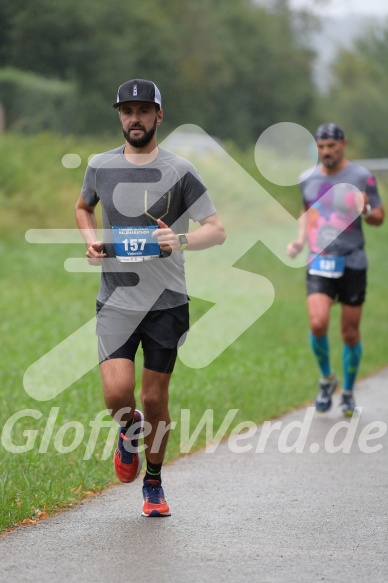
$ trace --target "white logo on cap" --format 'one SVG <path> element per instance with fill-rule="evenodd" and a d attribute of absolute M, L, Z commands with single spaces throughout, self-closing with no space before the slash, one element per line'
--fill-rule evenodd
<path fill-rule="evenodd" d="M 133 96 L 137 96 L 137 86 L 136 83 L 133 87 Z"/>

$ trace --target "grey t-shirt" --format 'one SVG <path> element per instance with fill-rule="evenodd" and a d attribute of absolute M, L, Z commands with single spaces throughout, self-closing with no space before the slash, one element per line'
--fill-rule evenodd
<path fill-rule="evenodd" d="M 345 266 L 354 269 L 367 269 L 367 260 L 364 248 L 365 242 L 362 227 L 362 219 L 356 213 L 354 196 L 349 196 L 349 189 L 345 185 L 352 185 L 368 195 L 371 207 L 373 208 L 382 205 L 374 176 L 365 168 L 353 162 L 350 162 L 344 170 L 334 175 L 323 175 L 318 166 L 310 176 L 304 179 L 302 174 L 300 187 L 302 192 L 304 204 L 307 210 L 313 205 L 316 213 L 308 220 L 308 240 L 310 253 L 319 253 L 324 249 L 325 253 L 336 255 L 345 255 Z M 332 189 L 329 199 L 325 198 L 325 204 L 318 202 L 325 193 Z M 338 232 L 335 239 L 327 246 L 325 240 L 331 239 Z M 346 226 L 345 230 L 339 231 Z"/>
<path fill-rule="evenodd" d="M 101 203 L 104 234 L 104 244 L 107 258 L 102 261 L 102 271 L 98 301 L 129 310 L 142 311 L 171 308 L 187 303 L 187 294 L 184 269 L 184 255 L 180 252 L 174 252 L 166 257 L 159 257 L 139 263 L 122 263 L 117 260 L 113 244 L 112 227 L 144 227 L 157 225 L 157 219 L 161 219 L 176 233 L 186 233 L 189 229 L 189 220 L 200 221 L 216 212 L 197 170 L 190 162 L 160 147 L 156 158 L 148 164 L 139 166 L 129 163 L 123 154 L 124 146 L 96 156 L 90 162 L 86 171 L 82 191 L 83 200 L 91 207 Z"/>

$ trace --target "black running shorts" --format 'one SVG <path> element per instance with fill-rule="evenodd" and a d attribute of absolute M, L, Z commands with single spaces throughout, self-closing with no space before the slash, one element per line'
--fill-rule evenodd
<path fill-rule="evenodd" d="M 97 301 L 97 319 L 98 353 L 100 363 L 109 359 L 125 358 L 134 361 L 140 343 L 143 349 L 144 363 L 144 368 L 158 372 L 167 373 L 172 373 L 176 362 L 178 347 L 183 344 L 189 329 L 189 309 L 187 303 L 177 307 L 161 310 L 154 310 L 147 312 L 133 312 L 102 304 Z"/>
<path fill-rule="evenodd" d="M 307 287 L 307 295 L 318 293 L 322 293 L 343 304 L 351 306 L 358 306 L 363 304 L 365 300 L 367 283 L 367 270 L 357 270 L 345 268 L 343 276 L 338 278 L 329 278 L 318 275 L 312 275 L 307 273 L 306 281 Z"/>

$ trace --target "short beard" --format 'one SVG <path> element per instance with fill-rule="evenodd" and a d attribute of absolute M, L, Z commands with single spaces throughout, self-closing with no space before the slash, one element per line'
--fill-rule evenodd
<path fill-rule="evenodd" d="M 137 148 L 144 148 L 150 143 L 154 136 L 157 128 L 156 122 L 155 124 L 150 130 L 146 131 L 142 137 L 136 138 L 132 138 L 130 135 L 130 131 L 126 132 L 123 128 L 123 134 L 126 140 L 132 147 Z"/>

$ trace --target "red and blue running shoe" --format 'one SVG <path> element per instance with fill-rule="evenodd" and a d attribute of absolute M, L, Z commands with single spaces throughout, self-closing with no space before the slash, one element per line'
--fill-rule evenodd
<path fill-rule="evenodd" d="M 161 481 L 157 480 L 144 480 L 143 489 L 143 496 L 144 500 L 143 507 L 142 516 L 149 517 L 163 517 L 171 515 L 169 507 L 165 499 Z"/>
<path fill-rule="evenodd" d="M 118 442 L 113 457 L 114 466 L 116 474 L 119 480 L 124 483 L 131 483 L 137 478 L 141 470 L 142 464 L 142 457 L 137 450 L 139 441 L 138 436 L 142 432 L 144 417 L 141 411 L 135 409 L 133 423 L 138 425 L 134 431 L 130 428 L 128 431 L 131 435 L 127 437 L 122 431 L 122 427 L 119 428 Z"/>

